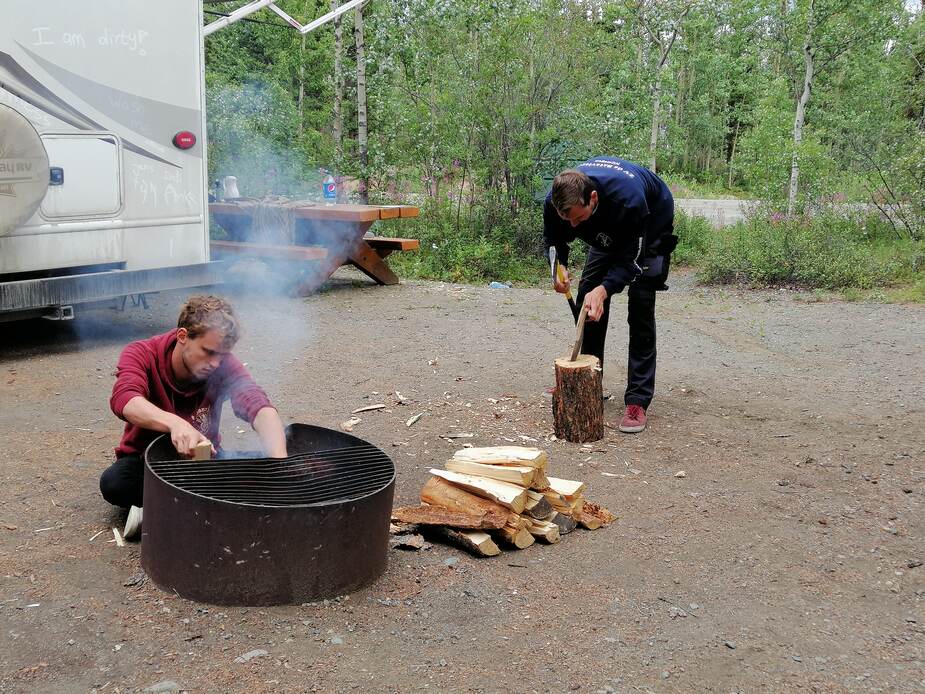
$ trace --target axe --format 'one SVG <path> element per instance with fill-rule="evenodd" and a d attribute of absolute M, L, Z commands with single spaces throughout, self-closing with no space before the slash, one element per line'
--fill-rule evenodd
<path fill-rule="evenodd" d="M 551 246 L 549 250 L 549 257 L 553 282 L 559 277 L 560 282 L 564 280 L 562 268 L 557 259 L 557 252 L 555 246 Z M 579 310 L 569 288 L 565 294 L 569 304 L 573 317 L 577 322 L 579 314 Z"/>

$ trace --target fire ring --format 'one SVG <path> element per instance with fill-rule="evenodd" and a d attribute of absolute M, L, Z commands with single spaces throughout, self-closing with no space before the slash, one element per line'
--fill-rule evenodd
<path fill-rule="evenodd" d="M 321 427 L 293 423 L 287 430 L 288 459 L 232 458 L 207 461 L 179 460 L 167 434 L 152 441 L 145 453 L 144 490 L 144 516 L 141 563 L 148 576 L 161 588 L 192 600 L 219 605 L 268 605 L 297 604 L 348 593 L 371 583 L 386 569 L 389 527 L 396 471 L 390 458 L 377 447 L 354 436 Z"/>

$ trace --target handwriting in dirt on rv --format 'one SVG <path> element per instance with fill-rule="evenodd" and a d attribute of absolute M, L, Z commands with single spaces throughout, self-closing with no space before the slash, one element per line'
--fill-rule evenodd
<path fill-rule="evenodd" d="M 150 33 L 145 30 L 128 30 L 124 28 L 117 30 L 104 27 L 102 31 L 96 38 L 96 44 L 101 47 L 123 48 L 140 56 L 146 56 L 147 52 L 143 45 Z M 35 37 L 32 46 L 49 46 L 59 44 L 80 48 L 87 48 L 87 41 L 82 33 L 63 31 L 59 34 L 53 27 L 43 26 L 31 28 Z"/>

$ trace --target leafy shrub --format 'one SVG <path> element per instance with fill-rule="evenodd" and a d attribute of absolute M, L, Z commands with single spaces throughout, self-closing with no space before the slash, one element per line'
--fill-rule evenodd
<path fill-rule="evenodd" d="M 889 233 L 879 218 L 847 215 L 830 212 L 811 217 L 786 217 L 782 215 L 757 215 L 747 222 L 716 232 L 704 258 L 701 279 L 708 282 L 727 282 L 742 281 L 760 284 L 791 284 L 829 289 L 857 288 L 864 289 L 912 280 L 923 261 L 917 259 L 923 252 L 922 244 L 910 243 L 900 244 L 883 240 Z"/>
<path fill-rule="evenodd" d="M 453 203 L 429 200 L 424 203 L 419 218 L 402 220 L 401 226 L 393 231 L 397 235 L 412 236 L 419 239 L 421 246 L 419 251 L 389 258 L 400 274 L 421 278 L 480 283 L 496 280 L 534 284 L 548 277 L 548 266 L 542 254 L 542 224 L 535 210 L 526 210 L 503 225 L 496 221 L 493 226 L 487 226 L 484 221 L 492 217 L 490 208 L 482 207 L 473 210 L 471 222 L 465 209 L 460 211 L 460 222 L 457 226 L 457 208 Z M 381 222 L 377 233 L 390 234 L 388 222 Z"/>
<path fill-rule="evenodd" d="M 700 262 L 706 253 L 716 231 L 708 221 L 702 217 L 689 215 L 676 206 L 674 224 L 674 233 L 679 237 L 679 243 L 671 258 L 675 264 L 695 264 Z"/>

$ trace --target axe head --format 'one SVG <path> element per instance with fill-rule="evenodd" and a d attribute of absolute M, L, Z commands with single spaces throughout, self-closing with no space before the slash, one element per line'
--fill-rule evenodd
<path fill-rule="evenodd" d="M 549 258 L 551 270 L 552 278 L 555 283 L 557 271 L 557 251 L 555 246 L 551 246 L 549 249 Z"/>

